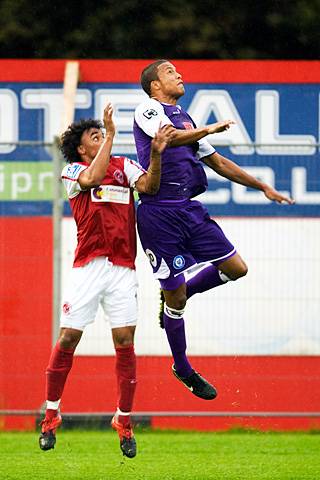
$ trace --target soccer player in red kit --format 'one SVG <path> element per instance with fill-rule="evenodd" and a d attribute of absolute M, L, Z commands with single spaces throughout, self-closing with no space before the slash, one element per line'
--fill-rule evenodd
<path fill-rule="evenodd" d="M 61 176 L 66 189 L 77 228 L 77 246 L 68 287 L 64 293 L 59 338 L 51 354 L 46 373 L 46 412 L 39 439 L 40 449 L 47 450 L 54 448 L 56 430 L 62 422 L 59 406 L 65 383 L 73 362 L 74 351 L 81 338 L 84 327 L 94 321 L 100 303 L 109 319 L 116 356 L 116 373 L 118 394 L 117 409 L 111 424 L 118 433 L 123 454 L 130 458 L 136 456 L 136 444 L 130 419 L 136 385 L 136 358 L 134 350 L 134 336 L 137 319 L 137 284 L 135 268 L 136 247 L 135 216 L 133 189 L 146 194 L 154 194 L 159 190 L 161 171 L 161 154 L 169 141 L 172 130 L 171 125 L 160 128 L 152 143 L 149 169 L 145 170 L 135 162 L 125 157 L 112 157 L 111 152 L 115 130 L 112 117 L 113 111 L 111 104 L 106 105 L 103 121 L 106 132 L 104 137 L 101 122 L 93 119 L 76 121 L 61 136 L 61 149 L 68 163 L 63 170 Z"/>

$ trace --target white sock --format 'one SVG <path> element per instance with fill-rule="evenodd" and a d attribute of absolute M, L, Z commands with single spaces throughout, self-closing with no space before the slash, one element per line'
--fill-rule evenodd
<path fill-rule="evenodd" d="M 231 281 L 231 279 L 225 274 L 219 270 L 218 271 L 219 275 L 222 281 L 225 282 Z"/>
<path fill-rule="evenodd" d="M 164 305 L 164 311 L 167 316 L 173 319 L 178 319 L 183 318 L 183 315 L 185 310 L 184 308 L 180 310 L 169 307 L 168 307 L 166 303 Z"/>
<path fill-rule="evenodd" d="M 60 403 L 61 399 L 60 399 L 56 401 L 51 401 L 47 400 L 46 403 L 46 409 L 57 410 L 58 410 Z"/>
<path fill-rule="evenodd" d="M 124 416 L 128 416 L 132 413 L 130 412 L 123 412 L 118 408 L 117 407 L 116 415 L 119 416 L 119 415 Z"/>

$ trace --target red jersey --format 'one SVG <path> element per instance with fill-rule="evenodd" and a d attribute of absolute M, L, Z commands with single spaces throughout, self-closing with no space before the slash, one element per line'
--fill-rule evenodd
<path fill-rule="evenodd" d="M 77 246 L 73 266 L 78 267 L 85 265 L 96 257 L 105 256 L 114 264 L 135 269 L 136 245 L 135 214 L 133 191 L 135 183 L 145 171 L 139 164 L 125 157 L 111 157 L 105 177 L 100 186 L 86 190 L 82 190 L 78 180 L 80 173 L 90 166 L 83 162 L 77 162 L 66 165 L 63 170 L 61 176 L 67 192 L 72 211 L 77 227 Z"/>

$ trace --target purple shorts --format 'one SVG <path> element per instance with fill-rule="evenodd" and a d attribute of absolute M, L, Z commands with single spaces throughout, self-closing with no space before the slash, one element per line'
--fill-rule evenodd
<path fill-rule="evenodd" d="M 175 289 L 185 281 L 183 273 L 195 265 L 207 262 L 218 265 L 236 253 L 234 246 L 230 243 L 217 223 L 211 219 L 206 208 L 199 202 L 195 200 L 187 200 L 183 202 L 159 204 L 141 203 L 137 210 L 137 222 L 139 235 L 141 243 L 153 269 L 154 277 L 159 280 L 162 288 L 169 290 Z"/>

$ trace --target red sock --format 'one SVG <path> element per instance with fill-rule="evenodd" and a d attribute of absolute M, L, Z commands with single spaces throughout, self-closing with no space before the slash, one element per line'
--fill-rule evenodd
<path fill-rule="evenodd" d="M 46 370 L 46 399 L 50 401 L 56 401 L 60 399 L 62 395 L 65 383 L 69 372 L 72 366 L 73 361 L 74 349 L 65 349 L 61 347 L 58 341 L 53 350 L 50 357 L 49 364 Z"/>
<path fill-rule="evenodd" d="M 125 347 L 116 347 L 116 373 L 118 384 L 118 408 L 123 412 L 131 412 L 132 409 L 137 380 L 136 379 L 136 357 L 133 344 Z M 119 415 L 119 421 L 122 423 L 130 423 L 130 418 L 128 415 L 124 416 Z"/>

